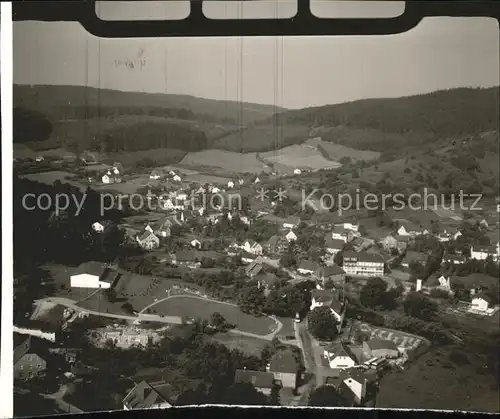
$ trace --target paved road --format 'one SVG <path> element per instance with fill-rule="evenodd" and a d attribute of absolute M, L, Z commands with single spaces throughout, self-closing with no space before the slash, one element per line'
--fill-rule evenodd
<path fill-rule="evenodd" d="M 54 400 L 59 409 L 65 412 L 70 413 L 84 413 L 84 411 L 73 405 L 63 400 L 63 399 L 67 392 L 67 386 L 62 384 L 58 391 L 52 394 L 40 394 L 43 398 Z"/>
<path fill-rule="evenodd" d="M 176 324 L 181 324 L 181 319 L 177 316 L 162 316 L 152 314 L 130 315 L 115 314 L 103 312 L 94 311 L 86 309 L 76 305 L 75 301 L 66 298 L 60 297 L 52 297 L 39 300 L 35 301 L 35 304 L 39 302 L 44 301 L 50 302 L 64 306 L 72 309 L 79 312 L 82 312 L 103 317 L 129 320 L 148 321 L 153 321 L 161 323 Z"/>

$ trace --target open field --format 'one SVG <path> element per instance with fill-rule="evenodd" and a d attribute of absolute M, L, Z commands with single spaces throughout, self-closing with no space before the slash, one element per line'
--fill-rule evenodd
<path fill-rule="evenodd" d="M 215 312 L 219 312 L 230 323 L 235 324 L 236 329 L 246 332 L 253 333 L 259 335 L 266 335 L 273 332 L 276 326 L 275 322 L 271 319 L 265 316 L 259 317 L 252 316 L 241 312 L 237 306 L 231 304 L 218 302 L 185 296 L 177 296 L 153 306 L 156 312 L 168 315 L 192 318 L 199 318 L 209 320 L 211 315 Z"/>
<path fill-rule="evenodd" d="M 340 164 L 336 162 L 328 160 L 317 150 L 309 146 L 301 145 L 292 145 L 276 151 L 261 153 L 259 154 L 262 159 L 271 163 L 277 163 L 294 168 L 308 169 L 312 170 L 323 169 L 331 169 L 340 167 Z"/>
<path fill-rule="evenodd" d="M 470 353 L 464 354 L 462 362 L 454 362 L 450 356 L 456 349 L 445 347 L 443 348 L 434 348 L 421 356 L 403 372 L 388 374 L 382 379 L 376 405 L 379 408 L 405 408 L 436 409 L 499 412 L 499 401 L 498 388 L 490 371 L 484 367 L 485 363 L 481 355 Z M 461 348 L 457 348 L 457 352 L 462 352 Z"/>
<path fill-rule="evenodd" d="M 256 153 L 245 154 L 221 150 L 212 149 L 201 151 L 188 153 L 179 164 L 183 165 L 201 168 L 204 167 L 213 168 L 213 167 L 222 169 L 228 172 L 239 173 L 243 173 L 247 172 L 252 173 L 260 173 L 263 169 L 263 164 L 257 160 Z"/>
<path fill-rule="evenodd" d="M 328 141 L 324 141 L 319 137 L 315 137 L 317 138 L 312 138 L 306 141 L 305 144 L 313 147 L 318 148 L 326 154 L 330 160 L 336 161 L 340 161 L 343 157 L 349 157 L 352 161 L 363 160 L 367 161 L 377 159 L 381 154 L 378 152 L 366 150 L 359 150 L 348 147 L 340 144 L 336 144 Z"/>
<path fill-rule="evenodd" d="M 84 192 L 87 186 L 77 181 L 69 180 L 74 177 L 74 174 L 64 171 L 52 171 L 22 175 L 20 177 L 36 182 L 43 183 L 48 185 L 52 185 L 57 179 L 63 183 L 67 183 L 73 186 L 78 188 Z"/>

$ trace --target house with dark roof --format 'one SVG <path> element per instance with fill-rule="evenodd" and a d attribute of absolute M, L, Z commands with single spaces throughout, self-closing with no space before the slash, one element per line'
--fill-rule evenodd
<path fill-rule="evenodd" d="M 324 288 L 325 282 L 331 280 L 334 284 L 339 285 L 343 285 L 345 281 L 345 272 L 342 268 L 335 264 L 329 266 L 324 266 L 320 267 L 316 270 L 315 275 L 322 288 Z"/>
<path fill-rule="evenodd" d="M 172 255 L 172 264 L 178 266 L 184 266 L 193 269 L 199 268 L 201 266 L 201 262 L 198 257 L 198 253 L 194 250 L 182 250 L 184 251 L 179 251 Z"/>
<path fill-rule="evenodd" d="M 248 277 L 253 278 L 259 274 L 262 270 L 263 269 L 263 265 L 261 261 L 256 259 L 252 262 L 245 268 L 245 272 Z"/>
<path fill-rule="evenodd" d="M 274 374 L 270 372 L 266 372 L 249 370 L 236 370 L 235 375 L 235 383 L 251 383 L 257 391 L 262 393 L 267 396 L 269 396 L 274 385 Z"/>
<path fill-rule="evenodd" d="M 258 288 L 263 290 L 266 295 L 271 291 L 275 289 L 278 281 L 278 279 L 275 274 L 267 273 L 262 273 L 253 278 L 257 281 L 258 287 Z"/>
<path fill-rule="evenodd" d="M 381 358 L 397 358 L 400 356 L 400 352 L 397 346 L 393 341 L 376 338 L 374 338 L 367 341 L 363 342 L 363 352 L 370 358 L 374 357 Z"/>
<path fill-rule="evenodd" d="M 154 234 L 158 237 L 164 237 L 162 238 L 170 237 L 171 233 L 172 222 L 169 217 L 165 217 L 164 219 L 153 222 L 148 224 L 144 229 Z"/>
<path fill-rule="evenodd" d="M 160 246 L 160 242 L 158 237 L 152 232 L 148 230 L 145 230 L 144 232 L 136 237 L 136 240 L 140 247 L 146 250 L 150 251 L 156 249 Z"/>
<path fill-rule="evenodd" d="M 418 236 L 423 234 L 423 229 L 419 226 L 416 224 L 405 219 L 397 219 L 393 220 L 398 224 L 397 234 L 401 236 L 409 236 L 413 237 Z"/>
<path fill-rule="evenodd" d="M 331 234 L 327 234 L 325 238 L 325 248 L 327 253 L 334 255 L 340 251 L 344 248 L 345 244 L 344 240 L 340 239 L 336 239 L 332 238 Z"/>
<path fill-rule="evenodd" d="M 346 228 L 342 225 L 336 225 L 333 229 L 331 235 L 332 239 L 338 240 L 342 240 L 345 243 L 352 241 L 356 236 L 357 238 L 357 233 L 352 230 L 353 229 Z"/>
<path fill-rule="evenodd" d="M 298 227 L 301 221 L 299 217 L 295 216 L 292 216 L 283 222 L 283 229 L 291 230 L 294 229 Z"/>
<path fill-rule="evenodd" d="M 442 261 L 443 263 L 447 263 L 453 265 L 459 265 L 463 264 L 467 261 L 466 260 L 465 256 L 461 255 L 449 254 L 445 254 Z"/>
<path fill-rule="evenodd" d="M 125 397 L 123 401 L 123 410 L 148 409 L 163 409 L 172 407 L 173 403 L 168 395 L 170 387 L 168 384 L 154 386 L 144 380 L 134 386 L 134 387 Z"/>
<path fill-rule="evenodd" d="M 47 368 L 47 362 L 37 352 L 33 344 L 35 338 L 14 333 L 13 373 L 13 375 L 15 380 L 28 380 L 36 377 L 40 377 L 44 375 Z"/>
<path fill-rule="evenodd" d="M 319 267 L 318 263 L 308 260 L 303 260 L 297 269 L 298 272 L 304 275 L 311 275 L 315 272 L 316 272 Z"/>
<path fill-rule="evenodd" d="M 411 237 L 409 236 L 393 235 L 389 235 L 380 241 L 385 251 L 389 252 L 395 249 L 401 254 L 407 249 Z"/>
<path fill-rule="evenodd" d="M 268 241 L 265 247 L 267 252 L 271 255 L 275 255 L 278 256 L 284 253 L 288 247 L 288 242 L 286 238 L 282 236 L 274 235 Z"/>
<path fill-rule="evenodd" d="M 376 372 L 372 371 L 368 371 L 355 367 L 345 369 L 332 369 L 324 379 L 324 385 L 332 386 L 336 388 L 350 406 L 363 405 L 367 395 L 367 389 L 370 384 L 376 382 L 377 379 Z"/>
<path fill-rule="evenodd" d="M 338 324 L 338 330 L 340 331 L 343 321 L 345 317 L 345 304 L 339 300 L 337 294 L 329 290 L 321 290 L 315 289 L 311 291 L 311 304 L 310 309 L 311 311 L 319 307 L 328 307 L 339 323 Z"/>
<path fill-rule="evenodd" d="M 408 268 L 412 262 L 417 262 L 423 265 L 427 262 L 428 256 L 427 254 L 421 252 L 409 251 L 408 251 L 404 257 L 401 263 L 401 266 Z"/>
<path fill-rule="evenodd" d="M 361 252 L 345 251 L 343 254 L 343 269 L 347 275 L 353 275 L 373 277 L 378 276 L 383 276 L 385 261 L 380 255 L 366 252 Z"/>
<path fill-rule="evenodd" d="M 300 365 L 292 351 L 287 349 L 277 351 L 272 357 L 269 364 L 267 370 L 273 374 L 276 383 L 283 388 L 287 388 L 296 389 L 298 376 Z"/>
<path fill-rule="evenodd" d="M 359 364 L 357 358 L 350 348 L 343 342 L 335 342 L 325 347 L 323 356 L 327 361 L 330 368 L 335 369 L 344 369 L 353 367 Z"/>

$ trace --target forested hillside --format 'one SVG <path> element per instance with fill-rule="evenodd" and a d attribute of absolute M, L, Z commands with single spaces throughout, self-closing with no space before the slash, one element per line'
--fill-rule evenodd
<path fill-rule="evenodd" d="M 259 121 L 258 124 L 267 125 L 271 123 L 279 125 L 300 124 L 319 129 L 323 139 L 355 148 L 384 152 L 388 149 L 398 149 L 428 143 L 438 139 L 460 137 L 498 130 L 499 106 L 499 87 L 487 88 L 462 88 L 439 91 L 428 94 L 407 97 L 383 99 L 368 99 L 340 104 L 294 110 L 281 113 L 267 121 Z"/>

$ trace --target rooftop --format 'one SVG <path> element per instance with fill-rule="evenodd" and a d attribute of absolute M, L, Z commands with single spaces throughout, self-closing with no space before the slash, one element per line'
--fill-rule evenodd
<path fill-rule="evenodd" d="M 273 373 L 269 372 L 265 372 L 248 370 L 236 370 L 235 375 L 235 383 L 251 383 L 254 387 L 259 388 L 272 388 L 274 381 L 274 377 Z"/>
<path fill-rule="evenodd" d="M 173 404 L 170 400 L 159 387 L 155 387 L 143 380 L 132 389 L 123 400 L 123 404 L 127 406 L 130 409 L 145 409 L 150 408 L 156 404 L 165 403 Z M 164 386 L 165 390 L 169 387 L 168 385 Z"/>
<path fill-rule="evenodd" d="M 270 372 L 293 373 L 298 373 L 299 364 L 291 350 L 280 350 L 271 358 L 270 363 Z"/>
<path fill-rule="evenodd" d="M 107 265 L 103 263 L 95 261 L 89 261 L 81 264 L 71 275 L 87 274 L 94 275 L 99 277 L 103 276 L 107 269 Z"/>

